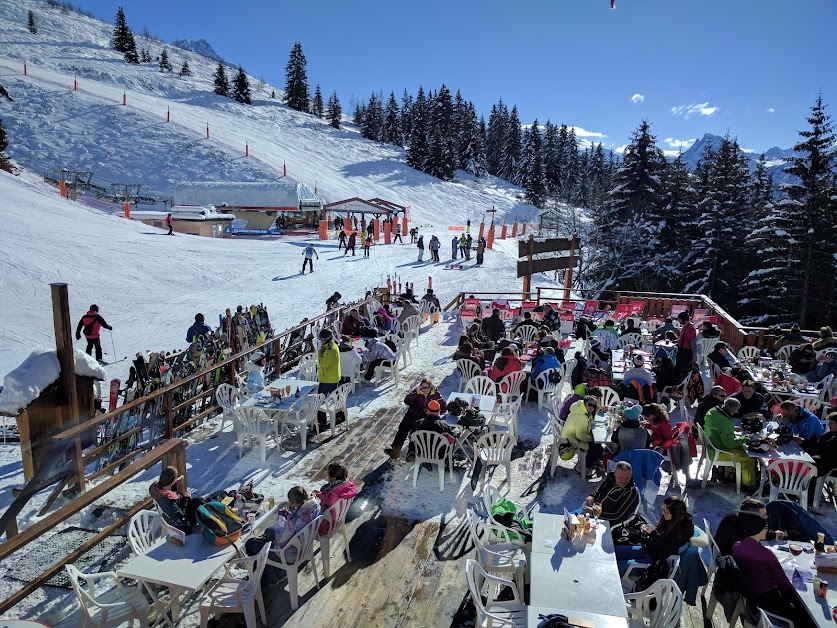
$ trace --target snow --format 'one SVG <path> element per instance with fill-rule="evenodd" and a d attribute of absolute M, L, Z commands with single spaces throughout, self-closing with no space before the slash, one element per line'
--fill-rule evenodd
<path fill-rule="evenodd" d="M 15 416 L 43 393 L 60 376 L 60 368 L 56 350 L 35 350 L 14 370 L 6 374 L 0 394 L 0 414 Z M 74 352 L 75 371 L 77 375 L 90 377 L 100 380 L 106 379 L 107 374 L 95 359 L 76 348 Z"/>

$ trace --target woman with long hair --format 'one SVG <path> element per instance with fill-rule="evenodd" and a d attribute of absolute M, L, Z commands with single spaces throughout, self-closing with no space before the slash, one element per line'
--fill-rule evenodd
<path fill-rule="evenodd" d="M 632 561 L 636 560 L 653 562 L 677 554 L 680 547 L 687 543 L 694 534 L 694 525 L 692 516 L 687 510 L 685 502 L 679 496 L 668 496 L 664 501 L 660 518 L 656 525 L 647 524 L 641 529 L 645 537 L 641 545 L 627 546 L 615 546 L 615 553 L 619 567 L 620 573 L 624 573 Z"/>
<path fill-rule="evenodd" d="M 642 406 L 642 416 L 645 422 L 645 426 L 649 430 L 651 441 L 653 448 L 661 451 L 664 455 L 668 455 L 668 451 L 676 441 L 673 435 L 670 418 L 666 409 L 661 405 L 657 403 L 651 403 Z"/>

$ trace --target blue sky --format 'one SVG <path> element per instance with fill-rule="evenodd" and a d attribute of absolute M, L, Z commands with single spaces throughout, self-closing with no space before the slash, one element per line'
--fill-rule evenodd
<path fill-rule="evenodd" d="M 146 28 L 161 40 L 205 38 L 230 64 L 242 65 L 247 72 L 282 88 L 288 55 L 295 41 L 300 41 L 308 62 L 308 76 L 312 90 L 318 82 L 325 96 L 336 90 L 346 112 L 353 98 L 367 99 L 372 92 L 396 92 L 436 89 L 443 83 L 462 92 L 487 119 L 491 106 L 499 100 L 517 105 L 524 125 L 537 120 L 576 126 L 578 134 L 614 149 L 624 145 L 643 117 L 648 118 L 663 150 L 686 147 L 706 132 L 735 135 L 743 148 L 761 152 L 775 145 L 788 149 L 796 140 L 819 90 L 833 115 L 837 113 L 837 75 L 834 68 L 833 26 L 837 23 L 837 0 L 616 0 L 616 9 L 611 11 L 608 0 L 526 0 L 514 3 L 491 0 L 315 2 L 184 0 L 80 0 L 76 4 L 111 24 L 117 7 L 123 5 L 128 25 L 137 33 Z"/>

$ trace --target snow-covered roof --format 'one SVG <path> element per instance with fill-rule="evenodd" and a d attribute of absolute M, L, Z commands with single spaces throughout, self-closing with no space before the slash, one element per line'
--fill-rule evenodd
<path fill-rule="evenodd" d="M 259 211 L 296 210 L 303 208 L 320 208 L 323 202 L 305 185 L 289 177 L 274 181 L 248 182 L 196 182 L 186 181 L 175 184 L 173 191 L 174 204 L 187 205 L 206 205 L 211 204 L 222 210 L 255 210 Z"/>
<path fill-rule="evenodd" d="M 2 390 L 0 390 L 0 414 L 15 416 L 35 400 L 53 383 L 59 378 L 60 370 L 56 350 L 34 350 L 19 366 L 4 377 Z M 75 371 L 77 375 L 103 380 L 107 377 L 105 370 L 90 356 L 74 347 Z"/>

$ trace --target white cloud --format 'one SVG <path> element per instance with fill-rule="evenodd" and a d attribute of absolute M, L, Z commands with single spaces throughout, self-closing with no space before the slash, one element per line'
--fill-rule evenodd
<path fill-rule="evenodd" d="M 627 149 L 628 144 L 624 144 L 622 145 L 617 147 L 613 149 L 613 152 L 620 154 L 624 154 L 626 147 Z"/>
<path fill-rule="evenodd" d="M 766 110 L 767 113 L 771 114 L 775 113 L 775 109 L 771 107 Z"/>
<path fill-rule="evenodd" d="M 572 128 L 575 132 L 576 137 L 585 137 L 606 138 L 608 135 L 598 132 L 588 131 L 581 127 L 574 126 L 570 128 Z"/>
<path fill-rule="evenodd" d="M 689 118 L 694 115 L 698 115 L 710 117 L 720 108 L 716 106 L 709 106 L 708 101 L 703 103 L 695 103 L 687 105 L 676 106 L 671 108 L 671 113 L 674 115 L 680 115 L 686 118 Z"/>
<path fill-rule="evenodd" d="M 685 148 L 689 147 L 696 142 L 696 139 L 684 139 L 686 140 L 671 138 L 665 138 L 664 142 L 673 148 L 680 149 L 681 147 Z M 674 151 L 675 155 L 678 151 Z"/>
<path fill-rule="evenodd" d="M 674 159 L 675 158 L 680 154 L 680 150 L 663 150 L 663 154 L 668 158 Z"/>
<path fill-rule="evenodd" d="M 631 102 L 635 104 L 639 103 L 644 102 L 645 98 L 645 96 L 639 93 L 635 93 L 631 98 Z"/>

